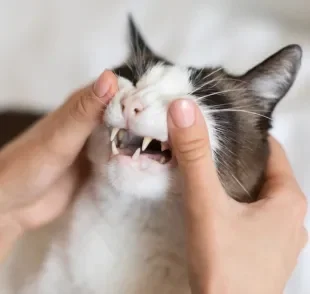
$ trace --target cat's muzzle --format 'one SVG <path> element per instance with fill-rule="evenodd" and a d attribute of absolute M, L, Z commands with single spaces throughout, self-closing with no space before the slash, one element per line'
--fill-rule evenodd
<path fill-rule="evenodd" d="M 120 154 L 130 156 L 135 160 L 139 159 L 140 154 L 145 154 L 150 158 L 162 164 L 168 163 L 172 158 L 172 154 L 168 143 L 159 141 L 150 137 L 143 137 L 137 136 L 126 129 L 112 128 L 110 131 L 111 148 L 113 156 Z"/>

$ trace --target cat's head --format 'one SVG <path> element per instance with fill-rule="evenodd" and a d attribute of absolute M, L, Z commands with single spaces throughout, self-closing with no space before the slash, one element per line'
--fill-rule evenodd
<path fill-rule="evenodd" d="M 298 45 L 290 45 L 279 51 L 241 76 L 231 75 L 221 68 L 197 68 L 175 65 L 153 52 L 144 40 L 130 18 L 130 36 L 131 50 L 128 61 L 113 70 L 118 77 L 119 90 L 107 108 L 104 117 L 104 124 L 97 128 L 90 140 L 89 154 L 95 169 L 107 179 L 113 187 L 122 192 L 130 193 L 143 198 L 161 198 L 169 191 L 179 192 L 181 188 L 178 170 L 168 145 L 167 118 L 167 110 L 171 102 L 179 98 L 193 99 L 199 106 L 203 113 L 209 130 L 213 155 L 222 184 L 230 196 L 240 201 L 254 201 L 259 191 L 268 154 L 268 145 L 267 141 L 268 131 L 271 126 L 271 118 L 274 108 L 289 90 L 295 79 L 301 63 L 302 51 Z"/>

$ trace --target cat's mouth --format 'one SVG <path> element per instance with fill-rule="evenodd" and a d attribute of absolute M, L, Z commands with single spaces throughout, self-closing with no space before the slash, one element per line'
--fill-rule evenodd
<path fill-rule="evenodd" d="M 168 143 L 159 141 L 150 137 L 140 137 L 125 129 L 112 128 L 110 131 L 111 149 L 113 155 L 126 155 L 132 157 L 133 160 L 138 160 L 141 155 L 146 156 L 151 159 L 161 164 L 166 164 L 170 162 L 172 158 L 172 154 Z"/>

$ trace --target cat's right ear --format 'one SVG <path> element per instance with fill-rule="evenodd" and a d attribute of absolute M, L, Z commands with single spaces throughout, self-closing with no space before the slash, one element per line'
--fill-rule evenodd
<path fill-rule="evenodd" d="M 151 50 L 147 44 L 142 36 L 133 20 L 132 16 L 130 14 L 129 17 L 129 39 L 131 47 L 131 53 L 130 51 L 131 56 L 139 56 L 147 54 L 148 55 L 153 55 L 152 51 Z"/>
<path fill-rule="evenodd" d="M 302 56 L 302 50 L 299 45 L 293 44 L 283 48 L 253 68 L 240 78 L 247 82 L 247 87 L 256 97 L 260 99 L 261 103 L 264 107 L 266 113 L 270 113 L 281 99 L 285 96 L 293 84 L 300 68 Z"/>

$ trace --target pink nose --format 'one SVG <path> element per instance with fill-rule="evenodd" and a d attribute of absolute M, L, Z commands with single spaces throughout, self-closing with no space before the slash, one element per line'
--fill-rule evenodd
<path fill-rule="evenodd" d="M 144 107 L 142 103 L 138 100 L 140 99 L 129 100 L 127 99 L 123 99 L 121 103 L 123 115 L 128 116 L 126 117 L 131 117 L 136 115 L 143 111 Z"/>

